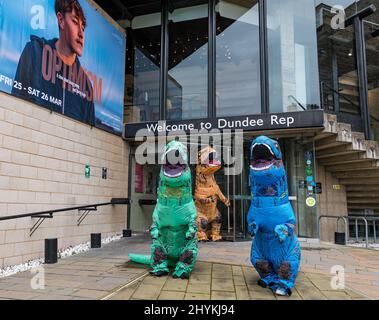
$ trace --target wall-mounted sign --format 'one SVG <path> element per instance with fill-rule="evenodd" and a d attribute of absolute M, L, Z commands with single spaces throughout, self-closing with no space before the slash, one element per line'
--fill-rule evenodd
<path fill-rule="evenodd" d="M 106 168 L 102 168 L 102 179 L 107 179 L 107 171 L 108 169 Z"/>
<path fill-rule="evenodd" d="M 316 183 L 314 180 L 313 159 L 314 161 L 313 153 L 312 151 L 308 151 L 306 152 L 305 153 L 305 162 L 306 166 L 305 170 L 306 176 L 306 205 L 311 208 L 315 206 L 316 204 L 316 200 L 314 196 L 316 189 Z"/>
<path fill-rule="evenodd" d="M 143 170 L 143 166 L 137 163 L 135 166 L 135 193 L 143 193 L 143 174 L 144 174 Z"/>
<path fill-rule="evenodd" d="M 86 165 L 85 168 L 85 176 L 86 178 L 90 178 L 91 172 L 90 165 Z"/>
<path fill-rule="evenodd" d="M 306 200 L 306 205 L 309 207 L 314 207 L 316 204 L 316 199 L 313 197 L 308 197 Z"/>
<path fill-rule="evenodd" d="M 306 187 L 307 182 L 304 180 L 299 180 L 299 189 L 305 189 Z"/>
<path fill-rule="evenodd" d="M 316 185 L 314 189 L 315 194 L 322 194 L 322 183 L 316 183 Z"/>
<path fill-rule="evenodd" d="M 214 129 L 221 130 L 235 130 L 254 131 L 269 130 L 314 127 L 323 127 L 324 123 L 323 110 L 312 110 L 314 111 L 285 113 L 277 114 L 264 114 L 245 116 L 222 118 L 175 121 L 163 121 L 155 122 L 135 123 L 125 124 L 124 139 L 134 139 L 139 130 L 144 130 L 151 136 L 165 135 L 169 133 L 183 133 L 188 134 L 195 131 L 205 130 L 209 131 Z"/>
<path fill-rule="evenodd" d="M 333 189 L 336 190 L 341 190 L 341 185 L 333 185 Z"/>

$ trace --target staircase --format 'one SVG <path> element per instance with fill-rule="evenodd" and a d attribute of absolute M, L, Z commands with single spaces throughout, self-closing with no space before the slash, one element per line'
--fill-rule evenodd
<path fill-rule="evenodd" d="M 379 147 L 378 142 L 374 141 L 366 140 L 363 133 L 352 131 L 351 125 L 337 122 L 337 116 L 331 114 L 325 113 L 324 125 L 325 129 L 315 137 L 315 144 L 316 158 L 319 164 L 324 166 L 326 171 L 331 172 L 333 176 L 339 179 L 340 184 L 346 186 L 348 209 L 379 209 Z"/>

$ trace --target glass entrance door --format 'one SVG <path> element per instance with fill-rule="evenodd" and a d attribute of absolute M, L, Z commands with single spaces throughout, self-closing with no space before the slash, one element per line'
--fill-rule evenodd
<path fill-rule="evenodd" d="M 222 234 L 224 240 L 233 241 L 237 241 L 250 240 L 250 238 L 247 234 L 246 215 L 250 205 L 250 199 L 251 199 L 248 182 L 249 178 L 248 157 L 249 143 L 244 143 L 243 160 L 242 167 L 243 169 L 241 174 L 237 175 L 225 175 L 225 167 L 216 174 L 216 180 L 224 194 L 229 199 L 231 204 L 229 208 L 227 208 L 221 204 L 219 208 L 222 215 Z"/>

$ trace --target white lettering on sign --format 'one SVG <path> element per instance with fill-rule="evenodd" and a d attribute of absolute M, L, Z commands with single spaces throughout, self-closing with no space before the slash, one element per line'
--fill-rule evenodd
<path fill-rule="evenodd" d="M 260 127 L 264 125 L 264 123 L 263 119 L 251 119 L 247 117 L 243 120 L 233 120 L 219 119 L 218 122 L 218 128 L 221 129 L 226 129 L 224 128 L 232 129 L 236 129 L 254 127 Z"/>
<path fill-rule="evenodd" d="M 194 124 L 177 124 L 167 125 L 166 122 L 159 122 L 155 124 L 147 124 L 147 129 L 151 132 L 163 132 L 184 131 L 191 131 L 195 129 L 195 128 Z"/>
<path fill-rule="evenodd" d="M 208 130 L 217 129 L 221 130 L 230 129 L 234 130 L 243 129 L 258 128 L 266 126 L 269 130 L 269 126 L 290 127 L 295 123 L 295 117 L 289 116 L 271 115 L 266 123 L 264 118 L 253 118 L 248 117 L 240 119 L 227 119 L 223 118 L 217 119 L 217 124 L 213 124 L 212 122 L 200 122 L 199 124 L 191 123 L 191 122 L 179 124 L 169 124 L 165 121 L 161 121 L 154 123 L 146 124 L 146 129 L 151 132 L 158 133 L 173 132 L 182 131 L 187 132 L 195 130 Z"/>
<path fill-rule="evenodd" d="M 281 117 L 276 115 L 272 115 L 271 118 L 271 125 L 278 125 L 282 126 L 284 125 L 288 127 L 290 127 L 295 121 L 296 120 L 292 117 Z"/>
<path fill-rule="evenodd" d="M 3 75 L 0 75 L 0 83 L 4 83 L 5 85 L 12 86 L 12 79 Z"/>

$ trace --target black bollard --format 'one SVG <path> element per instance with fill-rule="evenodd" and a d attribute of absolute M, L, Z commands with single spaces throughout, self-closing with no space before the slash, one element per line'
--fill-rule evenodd
<path fill-rule="evenodd" d="M 132 230 L 128 229 L 124 229 L 123 231 L 123 235 L 124 239 L 126 237 L 131 237 L 132 235 Z"/>
<path fill-rule="evenodd" d="M 58 243 L 57 239 L 56 238 L 54 239 L 45 239 L 45 264 L 53 264 L 57 263 L 58 259 L 57 251 Z"/>
<path fill-rule="evenodd" d="M 335 232 L 335 244 L 342 245 L 346 245 L 346 238 L 345 233 Z"/>
<path fill-rule="evenodd" d="M 91 248 L 101 248 L 101 233 L 93 233 L 95 234 L 91 234 Z"/>

